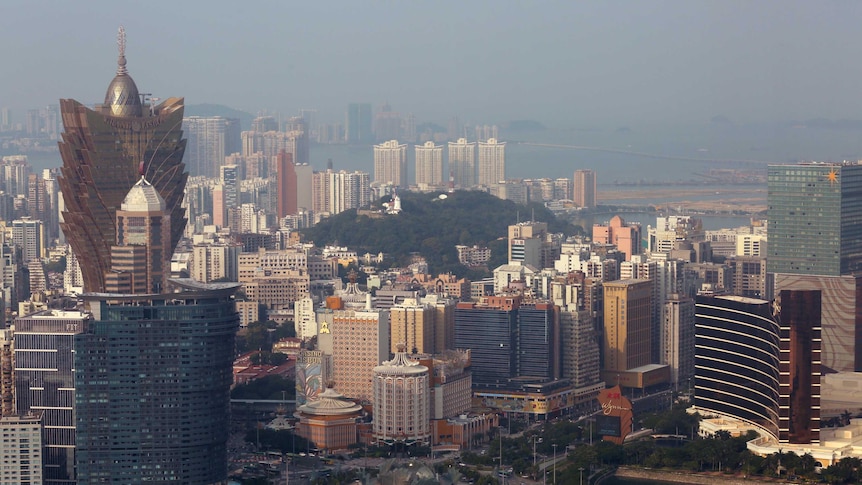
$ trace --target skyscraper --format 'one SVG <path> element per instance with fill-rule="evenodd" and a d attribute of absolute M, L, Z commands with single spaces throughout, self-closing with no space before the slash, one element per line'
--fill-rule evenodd
<path fill-rule="evenodd" d="M 290 215 L 296 214 L 298 210 L 297 203 L 297 174 L 294 163 L 292 154 L 281 151 L 277 157 L 277 169 L 276 173 L 277 181 L 278 207 L 277 217 L 280 219 Z"/>
<path fill-rule="evenodd" d="M 172 253 L 182 234 L 186 222 L 182 202 L 187 175 L 182 159 L 185 146 L 182 136 L 183 98 L 169 98 L 158 105 L 146 104 L 126 68 L 124 32 L 121 38 L 117 73 L 108 88 L 104 103 L 93 110 L 74 100 L 62 99 L 60 103 L 65 131 L 59 144 L 60 153 L 63 160 L 62 175 L 58 180 L 66 204 L 61 227 L 78 259 L 87 263 L 82 266 L 85 291 L 105 291 L 105 273 L 111 268 L 111 247 L 116 241 L 116 213 L 129 190 L 140 179 L 139 168 L 142 163 L 145 176 L 163 197 L 172 221 L 171 243 L 168 251 Z"/>
<path fill-rule="evenodd" d="M 235 335 L 239 321 L 233 296 L 238 283 L 204 284 L 185 279 L 167 280 L 169 261 L 186 221 L 180 204 L 187 176 L 181 160 L 185 144 L 181 137 L 182 99 L 170 99 L 157 106 L 145 106 L 125 68 L 125 37 L 121 28 L 119 70 L 109 88 L 105 104 L 92 111 L 74 101 L 62 100 L 66 133 L 60 146 L 64 161 L 62 184 L 66 205 L 64 229 L 84 272 L 83 306 L 93 316 L 74 338 L 75 428 L 78 483 L 140 483 L 144 482 L 221 483 L 227 481 L 227 426 Z"/>
<path fill-rule="evenodd" d="M 832 276 L 846 275 L 862 269 L 862 166 L 857 162 L 845 162 L 840 164 L 828 163 L 810 163 L 779 165 L 769 165 L 768 170 L 768 204 L 767 217 L 769 221 L 768 271 L 772 273 L 802 274 Z"/>
<path fill-rule="evenodd" d="M 580 169 L 574 172 L 573 189 L 574 199 L 574 203 L 580 207 L 588 208 L 592 208 L 596 206 L 596 176 L 593 170 Z"/>
<path fill-rule="evenodd" d="M 604 318 L 603 347 L 603 378 L 606 382 L 615 384 L 619 373 L 653 363 L 651 357 L 652 323 L 651 300 L 653 281 L 632 279 L 607 282 L 603 284 Z"/>
<path fill-rule="evenodd" d="M 407 177 L 407 144 L 399 144 L 397 140 L 390 140 L 378 145 L 374 145 L 374 182 L 378 182 L 384 184 L 390 183 L 396 186 L 405 188 L 408 186 Z"/>
<path fill-rule="evenodd" d="M 91 318 L 88 314 L 76 311 L 49 310 L 16 319 L 14 337 L 14 371 L 16 395 L 16 413 L 21 416 L 34 412 L 43 412 L 43 432 L 44 457 L 43 461 L 44 483 L 55 485 L 70 485 L 75 483 L 75 427 L 73 406 L 75 395 L 74 368 L 73 363 L 75 335 L 85 330 Z"/>
<path fill-rule="evenodd" d="M 241 148 L 241 133 L 239 120 L 234 118 L 192 116 L 184 119 L 183 123 L 188 137 L 185 162 L 191 176 L 217 177 L 221 166 L 225 163 L 225 156 L 240 152 Z"/>
<path fill-rule="evenodd" d="M 352 103 L 348 105 L 346 124 L 346 142 L 352 144 L 369 144 L 373 142 L 372 123 L 372 113 L 371 104 L 367 103 Z"/>
<path fill-rule="evenodd" d="M 475 162 L 476 152 L 476 142 L 468 143 L 465 138 L 460 138 L 455 142 L 448 142 L 448 156 L 449 170 L 455 187 L 460 188 L 469 188 L 473 186 L 476 180 L 475 176 L 476 168 Z"/>
<path fill-rule="evenodd" d="M 486 141 L 480 141 L 478 144 L 478 185 L 493 186 L 506 179 L 505 155 L 505 142 L 500 142 L 495 138 L 491 138 Z"/>
<path fill-rule="evenodd" d="M 442 146 L 435 145 L 433 141 L 428 141 L 423 146 L 415 145 L 415 179 L 417 185 L 422 184 L 433 186 L 439 186 L 444 183 L 442 153 Z"/>

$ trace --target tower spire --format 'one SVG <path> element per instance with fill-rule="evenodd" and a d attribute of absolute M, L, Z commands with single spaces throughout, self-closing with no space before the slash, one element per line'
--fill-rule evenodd
<path fill-rule="evenodd" d="M 127 75 L 125 53 L 126 43 L 125 28 L 121 25 L 118 30 L 117 39 L 117 44 L 119 53 L 118 60 L 118 64 L 117 75 Z"/>

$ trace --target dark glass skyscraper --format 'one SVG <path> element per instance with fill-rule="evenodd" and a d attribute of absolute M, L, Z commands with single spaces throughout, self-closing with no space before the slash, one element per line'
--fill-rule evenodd
<path fill-rule="evenodd" d="M 698 409 L 736 418 L 754 424 L 778 438 L 779 404 L 779 327 L 772 315 L 772 305 L 768 301 L 735 296 L 698 296 L 696 300 L 695 333 L 695 405 Z"/>
<path fill-rule="evenodd" d="M 93 110 L 74 100 L 64 99 L 60 101 L 64 130 L 58 147 L 63 160 L 62 175 L 58 180 L 66 204 L 61 228 L 81 264 L 85 291 L 104 292 L 105 274 L 111 267 L 111 246 L 116 242 L 115 215 L 130 188 L 140 179 L 141 163 L 146 179 L 154 185 L 166 202 L 166 211 L 172 218 L 171 251 L 175 248 L 185 227 L 184 210 L 181 206 L 187 177 L 182 159 L 186 142 L 182 138 L 183 98 L 169 98 L 158 105 L 147 104 L 126 69 L 125 36 L 121 30 L 117 73 L 108 88 L 104 103 Z"/>
<path fill-rule="evenodd" d="M 83 297 L 93 313 L 93 320 L 85 331 L 75 336 L 76 413 L 78 476 L 79 483 L 166 483 L 211 484 L 226 481 L 226 446 L 228 435 L 229 400 L 235 337 L 239 321 L 232 296 L 239 284 L 205 284 L 187 280 L 170 280 L 182 291 L 157 295 L 119 295 L 87 294 Z"/>

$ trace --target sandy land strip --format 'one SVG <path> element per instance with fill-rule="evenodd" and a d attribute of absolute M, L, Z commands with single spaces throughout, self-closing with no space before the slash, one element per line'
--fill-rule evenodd
<path fill-rule="evenodd" d="M 723 188 L 717 191 L 710 188 L 686 188 L 676 190 L 672 188 L 663 187 L 654 189 L 622 190 L 602 190 L 598 195 L 599 203 L 625 204 L 627 200 L 636 201 L 650 200 L 652 205 L 661 206 L 669 204 L 675 207 L 681 206 L 689 210 L 704 211 L 727 212 L 735 211 L 758 212 L 766 210 L 766 204 L 767 188 L 755 189 L 750 188 L 730 189 Z M 707 196 L 710 200 L 699 200 Z"/>

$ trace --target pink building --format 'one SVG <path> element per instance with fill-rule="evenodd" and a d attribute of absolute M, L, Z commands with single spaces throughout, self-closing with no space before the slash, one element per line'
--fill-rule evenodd
<path fill-rule="evenodd" d="M 627 261 L 631 260 L 631 256 L 637 254 L 641 254 L 641 226 L 636 224 L 627 225 L 621 216 L 617 215 L 611 219 L 607 225 L 597 224 L 593 225 L 592 238 L 594 243 L 603 244 L 612 244 L 616 246 L 618 250 L 624 253 Z"/>

